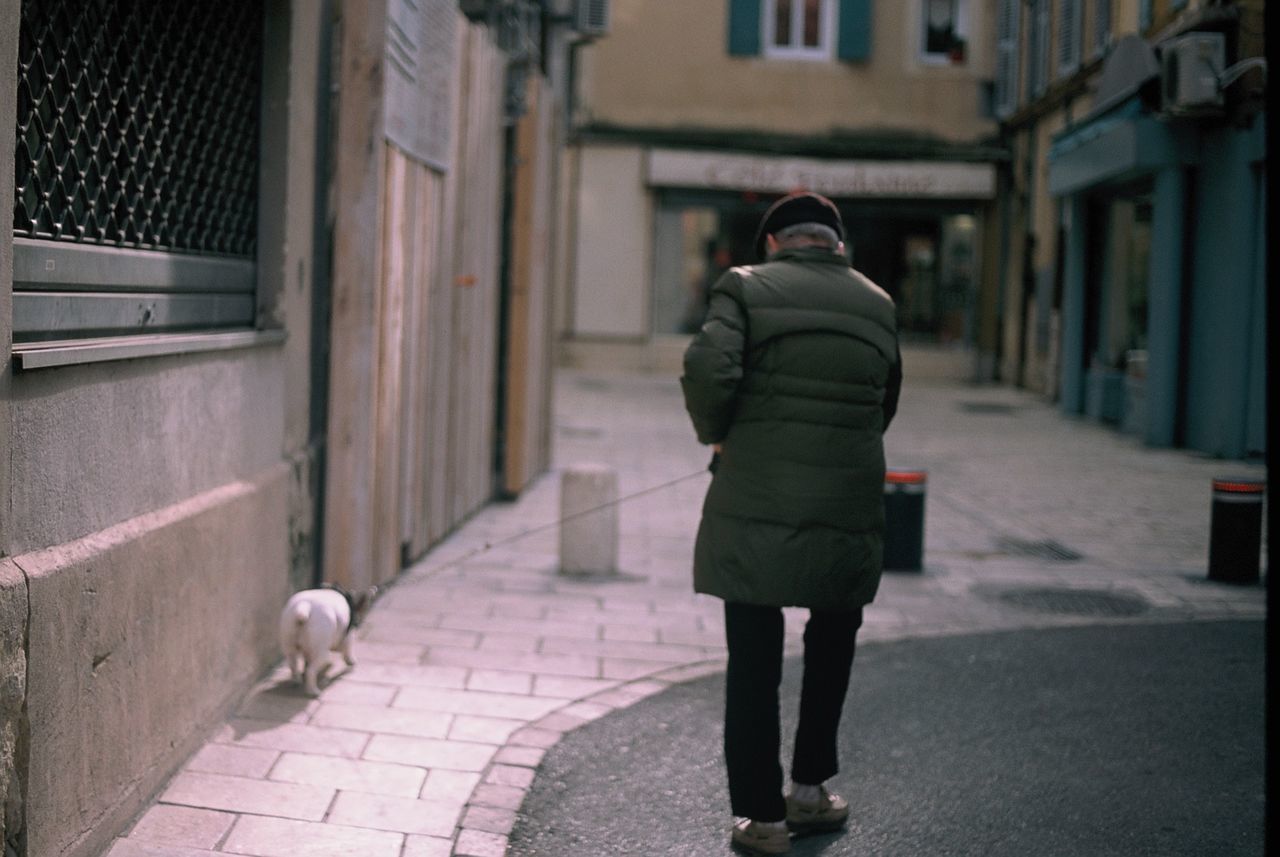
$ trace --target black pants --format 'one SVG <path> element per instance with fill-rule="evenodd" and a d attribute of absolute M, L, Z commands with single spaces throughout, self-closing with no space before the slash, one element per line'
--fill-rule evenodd
<path fill-rule="evenodd" d="M 784 820 L 783 774 L 780 762 L 780 721 L 778 692 L 782 673 L 784 622 L 781 608 L 725 602 L 728 660 L 724 741 L 732 814 L 766 822 Z M 804 631 L 804 669 L 791 779 L 799 784 L 818 785 L 838 773 L 837 732 L 854 657 L 856 635 L 862 621 L 862 611 L 836 612 L 812 609 Z"/>

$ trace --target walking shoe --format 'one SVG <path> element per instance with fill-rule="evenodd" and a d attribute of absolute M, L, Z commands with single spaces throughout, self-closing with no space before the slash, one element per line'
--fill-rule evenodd
<path fill-rule="evenodd" d="M 849 814 L 849 806 L 847 801 L 838 795 L 828 792 L 826 788 L 819 786 L 820 792 L 818 800 L 814 802 L 802 802 L 790 795 L 786 796 L 787 824 L 793 833 L 800 835 L 838 830 L 844 826 Z"/>
<path fill-rule="evenodd" d="M 735 823 L 731 835 L 731 845 L 737 849 L 751 855 L 769 855 L 786 854 L 790 852 L 790 839 L 786 825 L 767 826 L 745 818 Z"/>

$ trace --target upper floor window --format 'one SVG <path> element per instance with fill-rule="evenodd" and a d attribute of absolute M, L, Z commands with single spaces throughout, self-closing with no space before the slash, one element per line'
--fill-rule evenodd
<path fill-rule="evenodd" d="M 841 61 L 860 63 L 870 60 L 872 44 L 872 0 L 727 0 L 727 49 L 730 56 L 829 60 L 833 57 Z"/>
<path fill-rule="evenodd" d="M 966 60 L 968 21 L 966 0 L 923 0 L 923 29 L 921 47 L 921 56 L 926 62 L 960 64 Z"/>
<path fill-rule="evenodd" d="M 1110 44 L 1112 32 L 1111 13 L 1111 0 L 1096 0 L 1095 7 L 1094 42 L 1093 46 L 1095 55 L 1101 56 L 1105 53 Z"/>
<path fill-rule="evenodd" d="M 831 56 L 834 30 L 835 0 L 765 0 L 763 17 L 765 52 L 768 56 L 787 58 L 803 58 L 826 59 Z"/>

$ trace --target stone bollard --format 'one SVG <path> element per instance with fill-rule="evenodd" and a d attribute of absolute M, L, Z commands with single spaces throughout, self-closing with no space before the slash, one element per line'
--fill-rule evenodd
<path fill-rule="evenodd" d="M 562 474 L 561 492 L 560 571 L 564 574 L 614 574 L 617 570 L 618 536 L 617 475 L 613 469 L 602 465 L 581 464 L 569 467 Z M 581 514 L 593 509 L 598 511 Z"/>

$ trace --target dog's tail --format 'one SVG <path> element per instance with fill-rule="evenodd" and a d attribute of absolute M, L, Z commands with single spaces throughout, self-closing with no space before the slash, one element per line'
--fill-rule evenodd
<path fill-rule="evenodd" d="M 292 607 L 292 616 L 295 626 L 300 627 L 308 621 L 311 610 L 311 605 L 303 600 Z"/>

